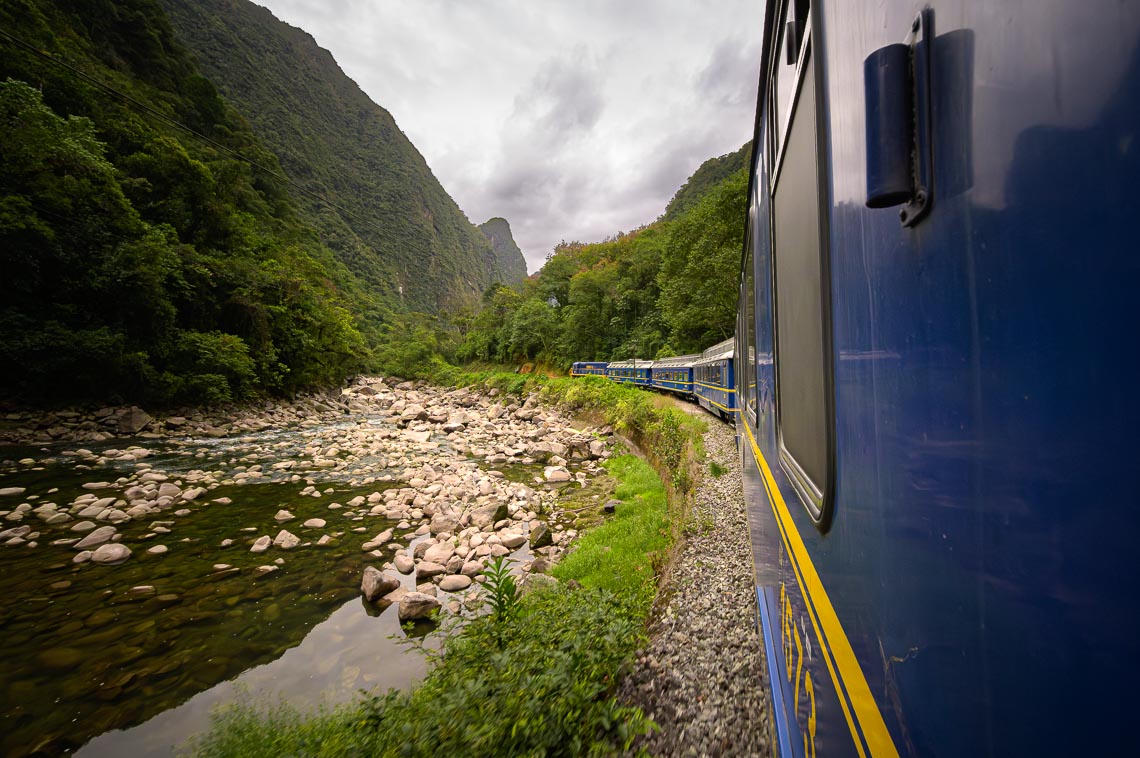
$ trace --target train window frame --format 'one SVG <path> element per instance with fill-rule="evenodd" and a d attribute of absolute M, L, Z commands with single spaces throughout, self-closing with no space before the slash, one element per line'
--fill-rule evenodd
<path fill-rule="evenodd" d="M 783 0 L 776 14 L 778 18 L 776 43 L 772 49 L 770 75 L 773 86 L 769 89 L 768 98 L 772 128 L 768 132 L 773 136 L 774 147 L 777 152 L 783 149 L 801 83 L 803 56 L 811 35 L 810 28 L 815 25 L 811 19 L 816 4 L 810 0 Z M 785 83 L 784 74 L 791 74 L 791 91 L 785 94 L 781 86 Z M 796 38 L 790 47 L 786 36 L 789 29 L 794 30 Z"/>
<path fill-rule="evenodd" d="M 758 217 L 758 207 L 753 201 L 749 207 L 748 217 L 750 222 L 745 237 L 745 251 L 741 285 L 744 323 L 740 325 L 743 336 L 742 342 L 738 347 L 737 386 L 744 391 L 738 393 L 738 400 L 753 428 L 758 424 L 757 369 L 755 359 L 755 344 L 757 339 L 755 289 L 757 283 L 755 255 L 754 251 L 752 229 Z"/>
<path fill-rule="evenodd" d="M 769 270 L 772 284 L 773 348 L 775 356 L 775 419 L 779 463 L 817 529 L 823 534 L 829 530 L 835 513 L 836 461 L 833 344 L 831 309 L 829 219 L 830 200 L 828 183 L 825 72 L 816 50 L 821 48 L 820 3 L 810 1 L 798 47 L 793 95 L 783 120 L 784 111 L 776 106 L 779 95 L 776 78 L 785 54 L 785 24 L 777 31 L 777 43 L 771 50 L 767 86 L 768 167 L 768 219 L 772 252 Z M 787 287 L 781 293 L 779 268 L 798 265 L 788 253 L 781 257 L 784 233 L 804 227 L 779 223 L 781 204 L 787 210 L 796 196 L 795 184 L 785 185 L 782 180 L 792 129 L 797 126 L 810 70 L 813 121 L 804 122 L 807 143 L 799 148 L 815 151 L 815 231 L 818 235 L 818 288 L 807 287 L 794 294 L 818 299 L 819 333 L 809 338 L 808 345 L 818 336 L 820 362 L 812 367 L 812 357 L 806 349 L 793 361 L 786 350 L 781 362 L 781 301 L 794 302 Z M 808 409 L 802 420 L 788 422 L 790 399 L 785 399 L 780 387 L 805 386 L 804 378 L 819 384 L 818 405 L 806 405 L 798 398 L 799 407 Z M 804 455 L 803 464 L 789 447 L 785 429 L 799 440 L 796 445 Z M 776 17 L 784 19 L 790 7 L 801 8 L 801 0 L 785 0 Z M 781 381 L 781 374 L 794 368 L 805 368 L 806 372 Z M 790 250 L 803 240 L 792 231 Z M 790 195 L 779 195 L 780 187 L 788 185 Z M 821 418 L 812 434 L 802 434 Z M 790 337 L 794 321 L 784 327 Z M 789 339 L 789 344 L 802 344 L 799 339 Z M 814 479 L 805 463 L 816 471 Z"/>

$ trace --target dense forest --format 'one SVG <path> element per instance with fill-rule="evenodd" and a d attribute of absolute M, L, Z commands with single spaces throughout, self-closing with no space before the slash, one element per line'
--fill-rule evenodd
<path fill-rule="evenodd" d="M 311 38 L 256 7 L 252 16 L 266 22 L 262 34 L 287 35 L 296 60 L 277 61 L 277 81 L 259 80 L 266 91 L 294 93 L 290 118 L 280 122 L 290 140 L 265 127 L 289 159 L 285 168 L 257 126 L 275 122 L 273 116 L 254 112 L 254 127 L 202 71 L 156 0 L 6 0 L 0 4 L 0 137 L 5 147 L 0 168 L 0 247 L 8 293 L 0 308 L 0 388 L 8 402 L 62 403 L 135 401 L 161 405 L 216 403 L 334 383 L 354 372 L 383 365 L 391 335 L 409 334 L 409 325 L 434 321 L 413 311 L 473 305 L 489 283 L 520 280 L 526 273 L 521 253 L 497 250 L 463 215 L 386 112 L 370 102 Z M 346 125 L 338 114 L 304 109 L 309 90 L 330 92 L 357 120 Z M 267 47 L 256 35 L 228 51 L 236 60 L 249 58 L 248 46 Z M 240 2 L 224 4 L 240 19 L 255 5 Z M 342 125 L 319 139 L 322 123 Z M 304 88 L 285 69 L 303 70 Z M 300 117 L 310 132 L 293 133 Z M 247 91 L 249 106 L 263 102 Z"/>
<path fill-rule="evenodd" d="M 738 274 L 745 224 L 749 143 L 734 153 L 705 162 L 668 205 L 673 211 L 649 226 L 595 244 L 563 243 L 550 255 L 542 269 L 519 287 L 494 286 L 485 293 L 481 311 L 467 322 L 459 324 L 461 342 L 454 348 L 457 359 L 503 362 L 539 361 L 563 367 L 576 360 L 609 360 L 662 357 L 699 351 L 733 334 Z"/>
<path fill-rule="evenodd" d="M 751 155 L 751 143 L 749 142 L 735 152 L 705 161 L 681 187 L 668 204 L 661 218 L 667 222 L 675 219 L 706 195 L 712 188 L 748 166 Z"/>
<path fill-rule="evenodd" d="M 0 169 L 0 244 L 7 294 L 0 306 L 0 387 L 8 400 L 63 402 L 135 399 L 158 403 L 210 403 L 337 381 L 364 364 L 366 315 L 376 308 L 357 280 L 296 216 L 275 156 L 258 141 L 243 118 L 228 106 L 175 39 L 161 9 L 151 0 L 6 0 L 0 7 L 0 139 L 5 147 Z"/>

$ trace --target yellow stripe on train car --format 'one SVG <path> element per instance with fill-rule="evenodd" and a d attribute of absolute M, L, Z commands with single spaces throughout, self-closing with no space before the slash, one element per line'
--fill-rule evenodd
<path fill-rule="evenodd" d="M 792 561 L 795 577 L 804 598 L 810 621 L 822 648 L 822 653 L 859 755 L 865 757 L 868 751 L 873 758 L 897 758 L 898 752 L 851 645 L 773 476 L 770 468 L 757 443 L 749 425 L 745 422 L 744 428 L 771 507 L 775 515 L 783 543 Z"/>
<path fill-rule="evenodd" d="M 699 382 L 694 381 L 694 384 L 710 389 L 712 389 L 729 393 L 734 393 L 737 391 L 733 388 L 727 388 L 721 385 L 716 385 Z"/>

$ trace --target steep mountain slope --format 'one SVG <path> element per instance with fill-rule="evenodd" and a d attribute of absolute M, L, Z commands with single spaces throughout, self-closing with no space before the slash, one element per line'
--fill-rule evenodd
<path fill-rule="evenodd" d="M 751 152 L 751 140 L 735 152 L 706 160 L 677 191 L 669 203 L 661 220 L 672 221 L 686 210 L 697 204 L 704 196 L 727 178 L 748 165 Z"/>
<path fill-rule="evenodd" d="M 505 276 L 490 245 L 441 186 L 424 159 L 384 109 L 372 102 L 308 33 L 277 20 L 270 11 L 245 0 L 162 0 L 179 39 L 193 51 L 205 73 L 252 122 L 255 133 L 277 154 L 289 178 L 335 205 L 334 209 L 310 195 L 294 191 L 295 198 L 321 232 L 321 241 L 333 249 L 341 260 L 389 300 L 412 309 L 428 311 L 468 301 Z"/>
<path fill-rule="evenodd" d="M 491 244 L 495 252 L 498 266 L 503 276 L 503 282 L 509 284 L 516 284 L 526 278 L 527 273 L 525 260 L 522 253 L 513 238 L 509 224 L 506 219 L 496 217 L 488 220 L 478 227 Z"/>
<path fill-rule="evenodd" d="M 152 0 L 5 0 L 0 6 L 0 262 L 5 293 L 0 304 L 0 401 L 82 402 L 212 403 L 336 382 L 362 367 L 367 356 L 364 313 L 374 306 L 357 281 L 296 217 L 279 176 L 279 165 L 178 44 L 162 9 Z"/>

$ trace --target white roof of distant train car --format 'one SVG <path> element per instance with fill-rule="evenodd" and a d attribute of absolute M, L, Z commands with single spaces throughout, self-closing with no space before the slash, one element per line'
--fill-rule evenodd
<path fill-rule="evenodd" d="M 702 354 L 700 360 L 695 363 L 702 363 L 727 359 L 732 359 L 734 351 L 734 338 L 730 338 L 705 350 Z"/>
<path fill-rule="evenodd" d="M 656 360 L 653 364 L 653 368 L 689 368 L 701 357 L 700 354 L 691 354 L 689 355 L 677 356 Z"/>
<path fill-rule="evenodd" d="M 655 365 L 653 361 L 634 359 L 630 359 L 632 360 L 614 362 L 608 363 L 608 368 L 623 368 L 650 369 Z"/>

